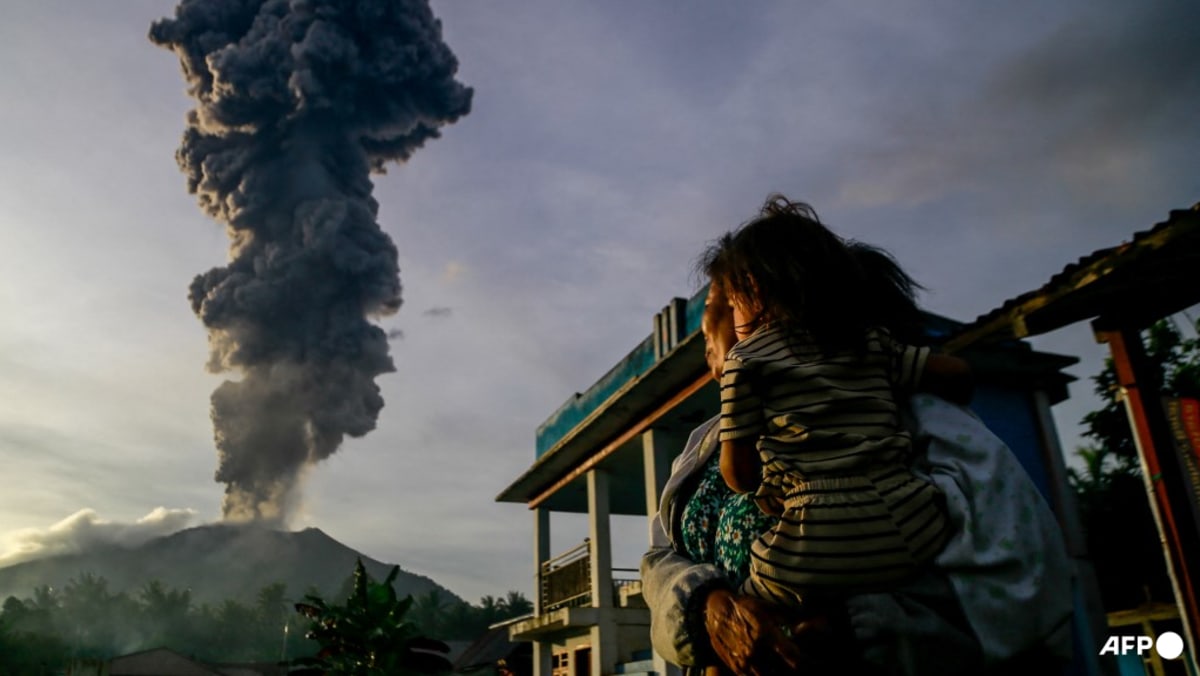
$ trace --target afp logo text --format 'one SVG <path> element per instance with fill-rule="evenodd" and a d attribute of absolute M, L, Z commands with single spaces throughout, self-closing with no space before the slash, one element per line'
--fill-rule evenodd
<path fill-rule="evenodd" d="M 1116 656 L 1134 653 L 1141 656 L 1153 647 L 1162 659 L 1176 659 L 1183 653 L 1183 641 L 1181 636 L 1174 632 L 1164 632 L 1155 640 L 1148 636 L 1122 635 L 1109 636 L 1100 651 L 1100 655 L 1111 655 Z"/>

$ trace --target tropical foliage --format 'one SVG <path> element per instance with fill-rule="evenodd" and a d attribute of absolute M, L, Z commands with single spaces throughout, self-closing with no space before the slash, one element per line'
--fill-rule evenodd
<path fill-rule="evenodd" d="M 150 581 L 134 593 L 112 592 L 104 578 L 83 573 L 60 589 L 45 586 L 36 588 L 29 599 L 7 598 L 0 613 L 0 670 L 1 674 L 55 673 L 74 659 L 102 659 L 150 648 L 167 647 L 205 661 L 275 661 L 281 657 L 311 654 L 316 646 L 300 638 L 284 642 L 285 623 L 297 624 L 284 600 L 284 584 L 266 586 L 250 603 L 229 599 L 218 605 L 195 604 L 188 590 L 169 589 L 158 581 Z"/>
<path fill-rule="evenodd" d="M 83 573 L 60 588 L 38 587 L 27 598 L 8 597 L 0 607 L 0 674 L 7 676 L 59 673 L 74 659 L 102 659 L 161 646 L 206 662 L 272 662 L 316 655 L 321 645 L 305 637 L 300 629 L 307 621 L 294 610 L 295 599 L 281 582 L 264 587 L 252 598 L 228 599 L 216 604 L 196 602 L 189 590 L 169 588 L 156 579 L 131 592 L 111 590 L 105 578 Z M 445 640 L 471 640 L 482 634 L 490 624 L 529 612 L 531 605 L 519 592 L 509 592 L 505 598 L 484 597 L 478 607 L 431 592 L 403 602 L 412 604 L 400 615 L 415 634 Z M 350 575 L 342 593 L 334 597 L 335 604 L 350 605 L 356 591 L 357 575 Z"/>
<path fill-rule="evenodd" d="M 1104 604 L 1110 611 L 1134 607 L 1149 600 L 1171 600 L 1172 594 L 1154 519 L 1149 507 L 1136 449 L 1123 402 L 1119 401 L 1116 372 L 1110 358 L 1101 372 L 1092 378 L 1095 392 L 1106 402 L 1103 407 L 1086 415 L 1083 420 L 1090 443 L 1076 450 L 1083 467 L 1067 469 L 1079 505 L 1090 557 L 1094 563 Z M 1142 336 L 1149 362 L 1159 367 L 1163 396 L 1200 396 L 1200 339 L 1194 337 L 1200 330 L 1200 322 L 1189 322 L 1191 338 L 1173 320 L 1162 320 L 1150 327 Z"/>
<path fill-rule="evenodd" d="M 445 643 L 421 635 L 417 625 L 405 618 L 414 602 L 411 596 L 399 600 L 393 585 L 400 566 L 393 567 L 387 579 L 383 583 L 372 580 L 359 560 L 356 564 L 351 594 L 344 604 L 328 604 L 317 595 L 306 595 L 304 603 L 295 604 L 296 611 L 313 622 L 306 636 L 321 646 L 316 656 L 299 659 L 296 664 L 313 668 L 316 672 L 352 676 L 401 676 L 407 674 L 435 674 L 447 672 L 453 667 L 444 654 L 450 650 Z"/>

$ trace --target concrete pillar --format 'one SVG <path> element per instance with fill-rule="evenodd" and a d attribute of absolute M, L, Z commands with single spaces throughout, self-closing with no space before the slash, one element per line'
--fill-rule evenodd
<path fill-rule="evenodd" d="M 646 503 L 646 512 L 649 519 L 653 519 L 658 509 L 662 490 L 669 476 L 671 461 L 681 450 L 685 442 L 679 436 L 660 429 L 651 428 L 642 433 Z"/>
<path fill-rule="evenodd" d="M 534 564 L 535 562 L 533 601 L 535 615 L 539 615 L 543 612 L 542 583 L 541 577 L 543 564 L 550 559 L 550 512 L 547 508 L 537 507 L 532 510 L 534 514 L 534 526 L 533 530 L 534 546 Z"/>
<path fill-rule="evenodd" d="M 613 606 L 613 594 L 609 484 L 607 471 L 593 468 L 587 474 L 589 519 L 589 528 L 592 607 L 608 608 Z"/>
<path fill-rule="evenodd" d="M 619 661 L 619 642 L 618 629 L 613 619 L 602 616 L 598 623 L 589 628 L 591 645 L 590 658 L 590 674 L 597 676 L 608 676 L 615 673 L 616 666 Z"/>
<path fill-rule="evenodd" d="M 613 674 L 618 660 L 618 638 L 616 628 L 611 616 L 614 611 L 610 518 L 609 477 L 605 470 L 591 469 L 587 474 L 589 521 L 591 606 L 598 609 L 598 623 L 591 628 L 591 673 L 596 676 Z"/>
<path fill-rule="evenodd" d="M 543 611 L 543 602 L 541 584 L 541 575 L 543 563 L 550 559 L 550 510 L 541 507 L 534 508 L 534 561 L 535 565 L 533 599 L 535 616 L 540 616 Z M 533 676 L 550 676 L 552 669 L 552 643 L 535 640 L 532 644 L 532 658 Z"/>
<path fill-rule="evenodd" d="M 533 676 L 550 676 L 552 672 L 552 643 L 536 640 L 532 642 L 532 669 Z"/>

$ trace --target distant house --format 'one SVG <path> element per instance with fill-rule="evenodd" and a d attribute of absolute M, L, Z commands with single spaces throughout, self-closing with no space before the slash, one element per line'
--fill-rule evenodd
<path fill-rule="evenodd" d="M 89 660 L 70 665 L 66 672 L 68 676 L 224 676 L 221 672 L 210 666 L 193 660 L 166 648 L 156 648 L 116 657 L 106 661 Z"/>
<path fill-rule="evenodd" d="M 530 676 L 532 669 L 531 657 L 532 647 L 528 641 L 512 641 L 509 635 L 510 621 L 492 627 L 462 652 L 455 661 L 453 674 L 477 676 L 500 676 L 502 667 L 515 676 Z"/>
<path fill-rule="evenodd" d="M 67 667 L 65 676 L 282 676 L 287 673 L 287 668 L 271 663 L 244 663 L 210 664 L 191 659 L 167 648 L 158 648 L 116 657 L 109 660 L 90 660 L 75 662 Z"/>
<path fill-rule="evenodd" d="M 498 501 L 525 504 L 533 515 L 536 587 L 533 616 L 510 625 L 509 639 L 533 642 L 532 673 L 536 676 L 567 676 L 656 673 L 661 676 L 679 672 L 651 652 L 646 608 L 637 571 L 613 569 L 611 514 L 648 516 L 654 512 L 673 457 L 679 453 L 689 432 L 718 411 L 718 391 L 706 368 L 699 328 L 706 289 L 688 299 L 674 298 L 654 319 L 652 332 L 588 389 L 571 397 L 537 429 L 534 463 L 497 496 Z M 1067 397 L 1066 384 L 1073 378 L 1061 371 L 1078 359 L 1034 351 L 1026 342 L 1012 340 L 966 346 L 961 353 L 971 362 L 979 384 L 972 408 L 1013 450 L 1036 485 L 1059 513 L 1068 499 L 1064 462 L 1049 406 Z M 588 531 L 577 546 L 553 555 L 550 549 L 551 513 L 588 514 Z M 928 314 L 925 331 L 935 344 L 965 326 L 949 319 Z"/>

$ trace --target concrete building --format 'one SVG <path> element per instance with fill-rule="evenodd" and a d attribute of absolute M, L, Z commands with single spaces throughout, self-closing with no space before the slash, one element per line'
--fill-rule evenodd
<path fill-rule="evenodd" d="M 688 299 L 674 298 L 653 319 L 653 329 L 629 354 L 583 392 L 573 395 L 537 429 L 535 461 L 498 496 L 497 501 L 526 504 L 534 521 L 533 570 L 537 580 L 534 616 L 510 626 L 511 639 L 532 641 L 535 676 L 566 676 L 676 672 L 650 651 L 649 621 L 636 572 L 612 569 L 612 515 L 653 515 L 672 462 L 692 429 L 718 411 L 718 388 L 707 373 L 699 327 L 706 289 Z M 972 408 L 1012 448 L 1067 530 L 1079 528 L 1072 520 L 1062 454 L 1049 406 L 1065 398 L 1070 377 L 1061 371 L 1077 359 L 1037 352 L 1016 339 L 962 347 L 959 353 L 972 363 L 979 385 Z M 562 552 L 550 552 L 551 513 L 587 513 L 588 529 L 577 546 Z M 935 343 L 963 327 L 962 323 L 930 314 L 925 329 Z M 1090 631 L 1083 621 L 1076 632 Z"/>

